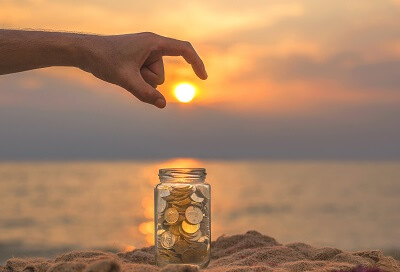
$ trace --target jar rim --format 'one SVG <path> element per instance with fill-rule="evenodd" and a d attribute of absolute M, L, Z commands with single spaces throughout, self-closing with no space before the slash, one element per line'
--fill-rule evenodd
<path fill-rule="evenodd" d="M 204 180 L 207 174 L 205 168 L 162 168 L 160 169 L 159 170 L 159 175 L 160 179 L 174 179 L 178 178 L 185 179 L 193 179 Z"/>

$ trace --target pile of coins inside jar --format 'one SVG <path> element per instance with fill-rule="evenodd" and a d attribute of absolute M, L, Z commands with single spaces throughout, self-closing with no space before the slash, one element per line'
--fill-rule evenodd
<path fill-rule="evenodd" d="M 160 188 L 158 194 L 156 229 L 156 236 L 158 259 L 159 263 L 203 263 L 209 259 L 210 251 L 210 193 L 208 188 L 202 185 L 190 185 L 180 186 L 176 185 L 165 188 Z"/>

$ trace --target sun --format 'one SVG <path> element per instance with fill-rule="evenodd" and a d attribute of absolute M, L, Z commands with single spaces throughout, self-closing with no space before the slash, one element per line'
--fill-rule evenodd
<path fill-rule="evenodd" d="M 178 100 L 179 101 L 183 103 L 187 103 L 191 101 L 192 101 L 195 96 L 196 92 L 196 88 L 191 84 L 187 83 L 181 83 L 176 86 L 174 91 L 175 95 Z"/>

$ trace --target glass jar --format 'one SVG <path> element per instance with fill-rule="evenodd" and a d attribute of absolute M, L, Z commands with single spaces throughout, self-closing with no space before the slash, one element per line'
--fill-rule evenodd
<path fill-rule="evenodd" d="M 210 223 L 210 185 L 205 183 L 206 171 L 204 168 L 170 168 L 159 170 L 160 183 L 155 188 L 155 255 L 157 266 L 163 266 L 169 264 L 195 264 L 204 269 L 209 263 L 210 257 L 211 228 Z"/>

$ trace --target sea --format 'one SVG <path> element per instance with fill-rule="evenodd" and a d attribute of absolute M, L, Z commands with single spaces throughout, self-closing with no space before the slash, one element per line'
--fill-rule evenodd
<path fill-rule="evenodd" d="M 399 259 L 400 239 L 400 161 L 288 161 L 252 160 L 201 160 L 190 158 L 175 158 L 166 160 L 122 161 L 4 162 L 0 162 L 0 265 L 11 257 L 51 257 L 75 249 L 96 249 L 114 252 L 127 251 L 153 244 L 153 188 L 158 182 L 158 169 L 172 167 L 204 167 L 207 171 L 207 181 L 212 187 L 211 215 L 212 241 L 223 235 L 242 234 L 251 229 L 275 238 L 279 243 L 303 242 L 318 246 L 329 246 L 347 250 L 361 250 L 378 249 Z"/>

